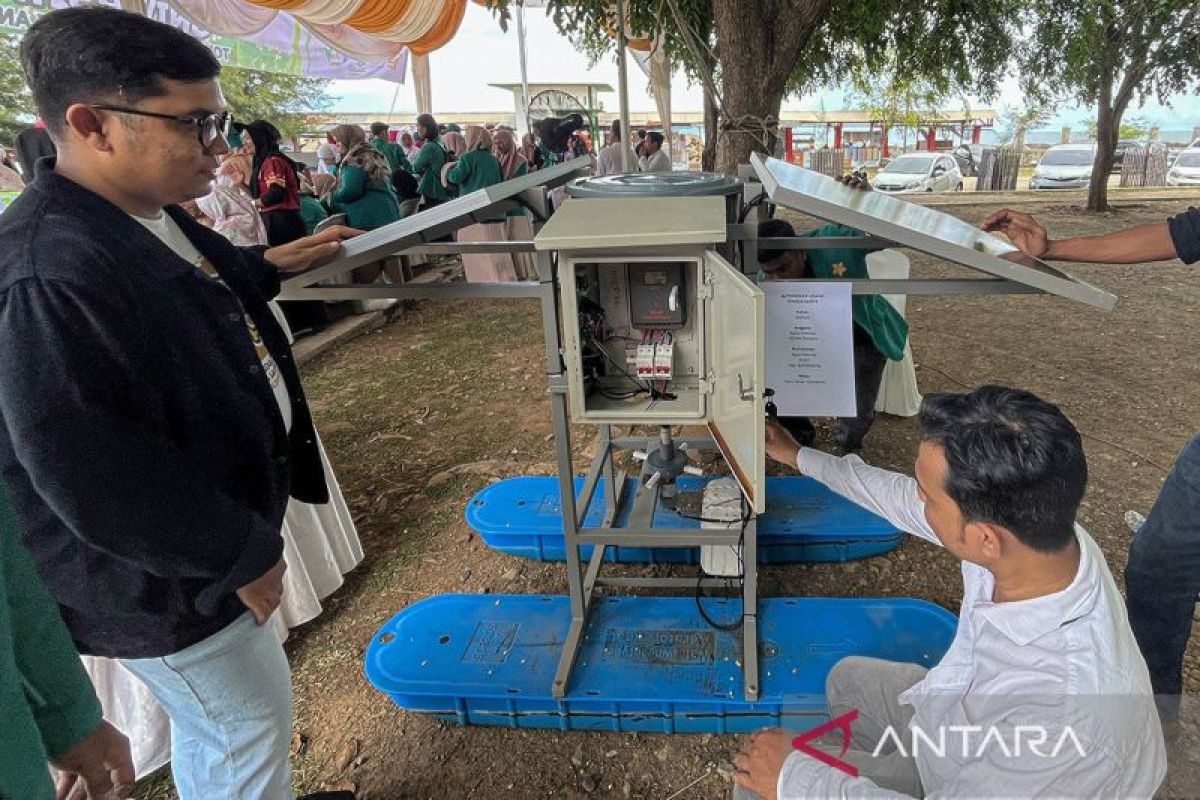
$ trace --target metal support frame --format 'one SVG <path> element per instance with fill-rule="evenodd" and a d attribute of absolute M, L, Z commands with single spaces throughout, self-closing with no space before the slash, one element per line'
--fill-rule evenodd
<path fill-rule="evenodd" d="M 560 480 L 560 490 L 570 493 L 569 503 L 565 493 L 562 511 L 568 566 L 568 583 L 572 593 L 572 621 L 556 671 L 552 693 L 557 699 L 565 696 L 570 686 L 570 679 L 588 624 L 588 616 L 597 588 L 692 590 L 728 586 L 728 578 L 644 577 L 603 577 L 603 567 L 608 546 L 691 548 L 706 545 L 743 545 L 744 576 L 739 580 L 742 597 L 742 661 L 744 696 L 749 703 L 758 700 L 760 693 L 757 624 L 757 520 L 752 516 L 742 529 L 658 528 L 651 526 L 661 488 L 648 489 L 644 482 L 652 470 L 645 462 L 638 489 L 630 499 L 624 494 L 624 472 L 615 467 L 615 454 L 623 450 L 652 449 L 658 444 L 658 436 L 613 438 L 610 425 L 601 425 L 597 451 L 577 499 L 571 481 Z M 600 484 L 604 485 L 606 515 L 600 528 L 581 527 Z M 578 547 L 585 544 L 595 545 L 580 586 L 582 596 L 577 601 L 573 593 L 581 564 Z M 712 437 L 690 437 L 676 441 L 692 448 L 717 448 Z M 630 504 L 627 526 L 613 527 L 625 502 Z"/>
<path fill-rule="evenodd" d="M 561 351 L 562 343 L 553 258 L 547 251 L 536 252 L 538 282 L 431 285 L 312 285 L 346 272 L 351 268 L 337 262 L 286 280 L 281 299 L 462 298 L 537 298 L 540 303 L 545 345 L 547 383 L 555 444 L 566 555 L 566 572 L 571 620 L 550 691 L 556 699 L 567 696 L 572 672 L 588 625 L 588 615 L 597 589 L 614 588 L 684 589 L 727 585 L 729 579 L 672 577 L 660 578 L 604 577 L 604 557 L 609 546 L 692 547 L 707 544 L 734 545 L 742 543 L 744 571 L 741 581 L 744 692 L 747 701 L 756 701 L 760 694 L 757 611 L 757 519 L 751 515 L 743 530 L 653 528 L 652 521 L 660 489 L 645 489 L 644 478 L 631 498 L 624 493 L 625 472 L 617 467 L 613 456 L 619 451 L 655 447 L 656 437 L 613 437 L 610 425 L 601 425 L 599 447 L 578 497 L 574 489 L 574 470 L 568 414 L 568 383 Z M 495 209 L 490 205 L 454 219 L 434 213 L 431 224 L 395 247 L 394 254 L 531 252 L 532 242 L 440 243 L 431 240 L 486 216 Z M 980 279 L 894 280 L 852 280 L 855 294 L 962 294 L 1025 293 L 1041 291 L 1003 278 Z M 798 249 L 825 246 L 876 248 L 892 243 L 865 238 L 762 240 L 772 246 Z M 523 192 L 520 201 L 540 220 L 548 217 L 550 209 L 545 186 Z M 599 527 L 582 527 L 598 488 L 604 492 L 606 513 Z M 676 438 L 676 445 L 699 449 L 716 448 L 711 436 Z M 730 241 L 754 239 L 753 225 L 730 225 Z M 592 557 L 584 565 L 578 548 L 586 543 L 594 545 Z M 625 502 L 631 503 L 625 527 L 614 527 Z M 500 201 L 495 207 L 511 207 L 512 201 Z"/>

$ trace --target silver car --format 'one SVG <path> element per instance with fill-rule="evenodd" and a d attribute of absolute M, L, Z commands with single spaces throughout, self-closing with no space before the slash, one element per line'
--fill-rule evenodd
<path fill-rule="evenodd" d="M 1035 168 L 1030 181 L 1030 189 L 1083 189 L 1089 186 L 1094 162 L 1096 157 L 1096 146 L 1092 144 L 1065 144 L 1051 147 L 1046 151 Z"/>
<path fill-rule="evenodd" d="M 1181 152 L 1176 159 L 1167 174 L 1167 185 L 1172 186 L 1193 186 L 1200 185 L 1200 148 L 1190 148 Z"/>
<path fill-rule="evenodd" d="M 900 156 L 893 160 L 876 175 L 873 185 L 879 191 L 896 194 L 922 192 L 942 192 L 959 191 L 963 189 L 963 176 L 955 159 L 949 156 L 936 153 L 908 153 Z"/>

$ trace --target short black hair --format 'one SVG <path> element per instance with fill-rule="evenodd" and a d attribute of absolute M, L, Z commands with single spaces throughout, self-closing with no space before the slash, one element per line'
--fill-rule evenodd
<path fill-rule="evenodd" d="M 647 138 L 654 142 L 660 147 L 664 142 L 664 137 L 663 133 L 657 131 L 653 131 L 646 134 Z"/>
<path fill-rule="evenodd" d="M 171 26 L 135 14 L 111 8 L 83 7 L 53 11 L 43 16 L 29 28 L 20 45 L 21 64 L 40 115 L 50 133 L 60 135 L 65 125 L 65 112 L 72 104 L 111 101 L 133 104 L 146 98 L 163 95 L 162 79 L 196 82 L 217 78 L 221 65 L 208 47 L 195 38 Z"/>
<path fill-rule="evenodd" d="M 1080 434 L 1059 408 L 1029 392 L 1002 386 L 986 385 L 967 393 L 926 394 L 918 415 L 923 440 L 941 446 L 948 464 L 944 488 L 967 520 L 1004 526 L 1026 545 L 1040 552 L 1059 552 L 1073 540 L 1075 517 L 1086 487 L 1088 472 Z"/>
<path fill-rule="evenodd" d="M 389 131 L 389 127 L 387 123 L 381 122 L 375 122 L 370 125 L 370 132 L 372 136 L 379 137 L 385 136 Z"/>
<path fill-rule="evenodd" d="M 757 231 L 758 238 L 790 238 L 796 236 L 794 227 L 786 220 L 774 218 L 760 222 Z M 759 247 L 757 259 L 759 263 L 771 262 L 781 257 L 787 251 L 780 249 Z"/>

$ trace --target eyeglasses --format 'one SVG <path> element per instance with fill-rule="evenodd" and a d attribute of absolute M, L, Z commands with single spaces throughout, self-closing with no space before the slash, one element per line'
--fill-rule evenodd
<path fill-rule="evenodd" d="M 197 128 L 198 142 L 207 150 L 220 141 L 227 146 L 233 123 L 232 114 L 228 111 L 210 114 L 200 117 L 183 117 L 111 105 L 96 104 L 89 106 L 94 109 L 118 113 L 162 119 L 193 125 Z"/>

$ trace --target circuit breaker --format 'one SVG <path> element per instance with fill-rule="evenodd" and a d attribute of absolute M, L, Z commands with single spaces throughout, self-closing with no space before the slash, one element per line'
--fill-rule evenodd
<path fill-rule="evenodd" d="M 556 251 L 559 310 L 570 413 L 575 422 L 605 424 L 706 425 L 759 512 L 765 471 L 764 440 L 764 296 L 757 286 L 716 252 L 714 245 L 726 239 L 724 205 L 718 197 L 572 199 L 559 208 L 535 238 L 535 248 Z"/>

